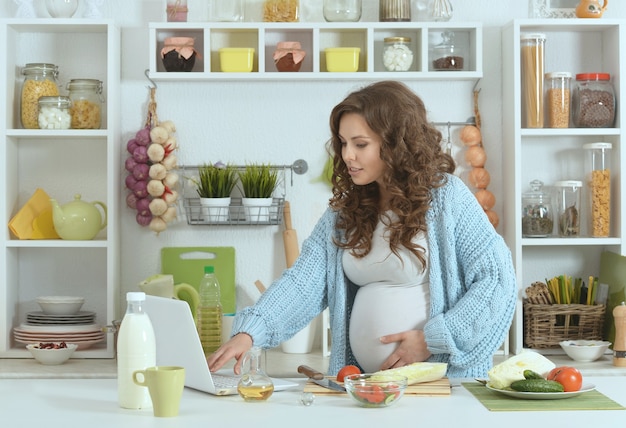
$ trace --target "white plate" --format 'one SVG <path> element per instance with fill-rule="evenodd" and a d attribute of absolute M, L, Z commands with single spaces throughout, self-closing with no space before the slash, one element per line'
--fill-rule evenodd
<path fill-rule="evenodd" d="M 579 391 L 571 392 L 548 392 L 544 393 L 532 392 L 523 392 L 511 390 L 504 390 L 496 389 L 486 385 L 486 388 L 492 391 L 511 397 L 523 399 L 545 400 L 558 399 L 563 399 L 575 397 L 581 395 L 581 394 L 595 389 L 595 385 L 591 384 L 584 384 Z"/>
<path fill-rule="evenodd" d="M 21 324 L 20 327 L 14 328 L 14 331 L 22 333 L 75 333 L 86 332 L 101 331 L 102 327 L 97 324 L 80 325 L 68 326 L 38 326 L 25 324 Z"/>

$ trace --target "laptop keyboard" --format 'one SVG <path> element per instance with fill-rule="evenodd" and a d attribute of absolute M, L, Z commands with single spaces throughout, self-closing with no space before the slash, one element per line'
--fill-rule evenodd
<path fill-rule="evenodd" d="M 214 384 L 217 388 L 236 388 L 238 384 L 240 377 L 231 376 L 212 373 L 211 376 L 213 380 Z"/>

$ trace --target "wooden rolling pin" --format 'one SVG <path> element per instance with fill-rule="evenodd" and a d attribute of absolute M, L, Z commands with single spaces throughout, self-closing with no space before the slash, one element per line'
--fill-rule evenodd
<path fill-rule="evenodd" d="M 283 234 L 284 247 L 286 260 L 286 264 L 287 268 L 291 267 L 299 255 L 299 248 L 297 234 L 295 230 L 292 227 L 290 208 L 290 205 L 288 201 L 285 201 L 283 211 L 285 227 Z"/>

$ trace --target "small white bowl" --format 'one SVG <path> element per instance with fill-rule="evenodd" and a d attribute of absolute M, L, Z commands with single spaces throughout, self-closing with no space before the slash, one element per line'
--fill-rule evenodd
<path fill-rule="evenodd" d="M 40 348 L 40 343 L 35 344 L 30 344 L 26 346 L 35 359 L 40 363 L 44 365 L 59 365 L 65 363 L 72 355 L 78 346 L 76 344 L 68 343 L 67 342 L 66 347 L 53 349 Z M 58 345 L 60 343 L 53 342 L 49 342 Z"/>
<path fill-rule="evenodd" d="M 591 362 L 600 358 L 606 351 L 611 344 L 612 343 L 607 341 L 585 340 L 567 340 L 559 342 L 560 345 L 569 357 L 578 362 Z"/>
<path fill-rule="evenodd" d="M 84 303 L 84 297 L 64 296 L 42 296 L 37 298 L 36 301 L 46 315 L 72 315 L 77 313 L 81 308 Z"/>

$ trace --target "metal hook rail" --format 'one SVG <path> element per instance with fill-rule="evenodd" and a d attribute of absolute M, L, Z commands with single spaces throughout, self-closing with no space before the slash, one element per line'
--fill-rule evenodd
<path fill-rule="evenodd" d="M 290 165 L 269 165 L 271 169 L 280 170 L 285 170 L 289 169 L 291 172 L 290 183 L 293 187 L 293 174 L 301 175 L 305 174 L 308 170 L 308 163 L 302 159 L 298 159 Z M 202 165 L 180 165 L 179 168 L 183 169 L 197 169 L 202 167 Z M 238 169 L 244 170 L 246 167 L 246 165 L 231 165 Z"/>
<path fill-rule="evenodd" d="M 299 159 L 290 165 L 268 165 L 271 169 L 280 171 L 280 175 L 278 187 L 282 187 L 282 195 L 278 196 L 279 191 L 273 196 L 269 207 L 244 205 L 243 197 L 238 197 L 239 190 L 231 197 L 228 206 L 217 206 L 210 209 L 202 205 L 201 201 L 196 192 L 195 186 L 187 181 L 193 181 L 193 177 L 203 166 L 180 165 L 179 167 L 183 172 L 183 204 L 188 224 L 193 225 L 280 225 L 283 218 L 283 213 L 286 191 L 285 174 L 287 169 L 291 171 L 291 186 L 293 186 L 293 173 L 301 175 L 307 172 L 308 166 L 306 161 Z M 267 209 L 267 214 L 260 216 L 254 216 L 253 214 Z M 247 165 L 231 165 L 240 170 L 244 170 Z M 191 175 L 187 177 L 187 171 Z"/>

